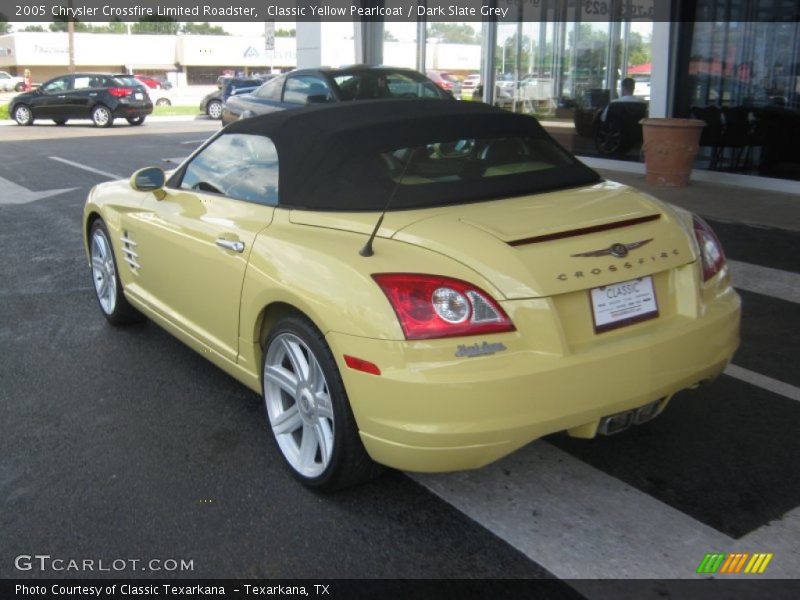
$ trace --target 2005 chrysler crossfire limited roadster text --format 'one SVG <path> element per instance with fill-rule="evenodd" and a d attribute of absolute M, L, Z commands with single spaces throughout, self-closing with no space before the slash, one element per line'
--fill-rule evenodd
<path fill-rule="evenodd" d="M 563 430 L 579 438 L 614 433 L 657 416 L 675 393 L 713 379 L 726 367 L 739 343 L 740 300 L 732 287 L 722 248 L 712 230 L 697 216 L 599 176 L 560 147 L 533 118 L 478 104 L 408 99 L 309 107 L 238 121 L 214 135 L 167 177 L 158 167 L 139 170 L 129 180 L 96 185 L 85 204 L 85 242 L 98 301 L 107 320 L 116 326 L 147 316 L 263 397 L 271 431 L 293 474 L 306 485 L 329 490 L 364 481 L 380 470 L 378 464 L 413 471 L 448 471 L 481 467 L 544 435 Z"/>

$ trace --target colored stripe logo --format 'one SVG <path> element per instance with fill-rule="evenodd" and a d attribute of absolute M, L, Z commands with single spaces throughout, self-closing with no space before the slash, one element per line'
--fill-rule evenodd
<path fill-rule="evenodd" d="M 773 553 L 707 553 L 695 571 L 699 574 L 737 574 L 741 573 L 750 574 L 763 574 L 773 557 Z"/>

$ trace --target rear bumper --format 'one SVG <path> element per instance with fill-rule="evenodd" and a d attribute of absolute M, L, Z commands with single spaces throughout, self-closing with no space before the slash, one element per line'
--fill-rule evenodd
<path fill-rule="evenodd" d="M 375 461 L 393 467 L 410 471 L 435 472 L 477 468 L 495 460 L 544 435 L 564 430 L 585 438 L 593 436 L 602 417 L 639 407 L 715 377 L 725 368 L 739 344 L 740 300 L 732 289 L 707 306 L 704 314 L 697 318 L 678 316 L 658 326 L 642 327 L 637 334 L 582 352 L 558 354 L 519 350 L 472 358 L 454 358 L 458 342 L 453 340 L 402 342 L 360 338 L 332 332 L 326 336 L 339 365 L 364 446 Z M 348 354 L 372 361 L 382 369 L 380 377 L 356 371 L 345 366 L 341 355 Z M 503 343 L 503 335 L 496 335 L 490 341 Z"/>
<path fill-rule="evenodd" d="M 150 115 L 153 111 L 153 105 L 149 104 L 142 106 L 132 106 L 130 105 L 120 104 L 113 110 L 113 116 L 116 118 L 133 118 Z"/>

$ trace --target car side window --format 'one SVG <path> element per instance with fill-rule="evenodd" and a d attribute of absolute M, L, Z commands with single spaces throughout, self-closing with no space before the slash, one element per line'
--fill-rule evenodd
<path fill-rule="evenodd" d="M 308 103 L 309 96 L 321 96 L 330 97 L 330 91 L 328 86 L 322 78 L 312 75 L 300 75 L 287 78 L 284 94 L 283 101 L 287 103 L 304 105 Z"/>
<path fill-rule="evenodd" d="M 282 78 L 275 78 L 265 83 L 254 92 L 254 95 L 260 98 L 278 101 L 280 101 L 280 99 L 283 83 L 286 79 Z"/>
<path fill-rule="evenodd" d="M 98 88 L 104 87 L 104 78 L 96 76 L 76 76 L 73 81 L 73 89 L 76 90 Z"/>
<path fill-rule="evenodd" d="M 62 77 L 46 83 L 42 88 L 45 93 L 56 93 L 60 92 L 65 91 L 69 88 L 69 77 Z"/>
<path fill-rule="evenodd" d="M 220 194 L 233 199 L 265 205 L 273 206 L 278 203 L 278 155 L 274 144 L 268 137 L 249 134 L 224 134 L 209 145 L 188 164 L 181 181 L 180 189 Z"/>

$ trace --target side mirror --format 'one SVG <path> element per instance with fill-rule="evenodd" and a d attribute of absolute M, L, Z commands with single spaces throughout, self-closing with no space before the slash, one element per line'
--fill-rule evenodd
<path fill-rule="evenodd" d="M 166 179 L 164 171 L 158 167 L 147 167 L 134 172 L 130 179 L 130 185 L 134 190 L 144 192 L 152 191 L 158 200 L 163 199 L 166 194 L 163 189 Z"/>

